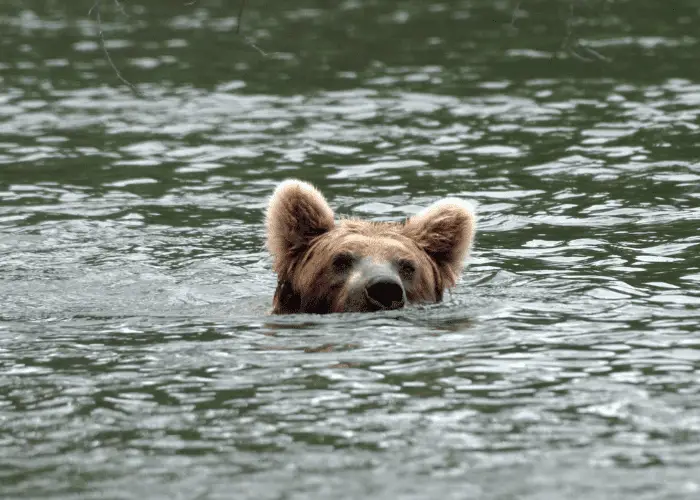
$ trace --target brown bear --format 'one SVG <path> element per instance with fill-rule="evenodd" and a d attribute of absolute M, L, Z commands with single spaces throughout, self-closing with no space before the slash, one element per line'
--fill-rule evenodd
<path fill-rule="evenodd" d="M 278 283 L 273 302 L 272 314 L 352 312 L 363 312 L 398 309 L 408 304 L 441 302 L 444 289 L 455 285 L 473 241 L 476 224 L 474 213 L 465 202 L 452 198 L 442 200 L 403 222 L 376 222 L 353 219 L 334 220 L 334 213 L 320 192 L 310 184 L 296 180 L 286 180 L 277 187 L 270 200 L 266 216 L 267 246 L 272 256 Z"/>

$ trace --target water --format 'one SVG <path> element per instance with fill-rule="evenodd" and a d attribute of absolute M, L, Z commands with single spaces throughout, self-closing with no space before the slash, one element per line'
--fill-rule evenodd
<path fill-rule="evenodd" d="M 0 498 L 111 498 L 297 498 L 680 499 L 700 496 L 700 261 L 698 257 L 700 209 L 700 74 L 696 28 L 700 10 L 694 1 L 577 2 L 572 16 L 568 2 L 449 2 L 351 0 L 332 6 L 313 0 L 247 2 L 241 37 L 235 34 L 237 6 L 214 1 L 191 4 L 154 1 L 124 3 L 128 18 L 104 1 L 101 18 L 111 58 L 141 97 L 121 83 L 101 50 L 95 24 L 86 16 L 91 2 L 4 2 L 0 8 L 0 356 Z M 443 304 L 388 314 L 268 317 L 275 281 L 263 243 L 262 210 L 275 184 L 290 175 L 317 183 L 340 214 L 387 220 L 401 218 L 444 196 L 460 196 L 479 204 L 480 227 L 473 257 L 459 286 Z"/>

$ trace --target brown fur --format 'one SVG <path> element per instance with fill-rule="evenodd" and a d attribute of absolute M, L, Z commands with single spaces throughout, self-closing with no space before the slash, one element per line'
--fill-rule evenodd
<path fill-rule="evenodd" d="M 278 285 L 273 302 L 273 313 L 322 313 L 366 310 L 363 302 L 358 302 L 356 289 L 347 284 L 353 279 L 354 266 L 360 259 L 379 269 L 387 269 L 402 284 L 407 303 L 441 302 L 444 289 L 455 285 L 473 240 L 475 229 L 475 216 L 461 200 L 447 199 L 433 205 L 423 212 L 402 223 L 388 222 L 375 222 L 353 219 L 335 221 L 333 212 L 320 192 L 309 184 L 290 179 L 279 185 L 270 200 L 266 216 L 267 244 L 273 259 L 273 267 L 278 276 Z M 349 261 L 345 255 L 353 256 Z"/>

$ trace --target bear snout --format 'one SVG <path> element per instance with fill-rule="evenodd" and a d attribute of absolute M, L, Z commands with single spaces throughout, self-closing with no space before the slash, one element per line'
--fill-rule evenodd
<path fill-rule="evenodd" d="M 393 265 L 387 262 L 377 262 L 370 258 L 360 258 L 355 264 L 354 268 L 349 274 L 345 286 L 346 293 L 342 294 L 340 310 L 347 312 L 369 312 L 400 309 L 404 307 L 408 302 L 405 288 L 399 275 Z"/>
<path fill-rule="evenodd" d="M 388 310 L 399 309 L 404 307 L 406 300 L 405 291 L 400 281 L 395 278 L 388 276 L 380 276 L 369 279 L 366 284 L 364 290 L 365 297 L 368 303 L 380 310 Z"/>

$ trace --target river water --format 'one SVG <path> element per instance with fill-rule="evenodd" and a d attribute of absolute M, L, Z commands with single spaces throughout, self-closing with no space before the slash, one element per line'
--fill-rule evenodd
<path fill-rule="evenodd" d="M 237 2 L 121 2 L 103 1 L 100 13 L 105 44 L 114 66 L 137 92 L 122 82 L 103 51 L 91 2 L 9 0 L 0 5 L 0 493 L 2 499 L 295 499 L 300 498 L 700 499 L 700 72 L 696 1 L 377 1 L 247 1 L 239 35 Z M 480 226 L 472 258 L 459 286 L 441 304 L 388 314 L 268 317 L 275 280 L 264 245 L 263 208 L 276 183 L 289 176 L 315 182 L 340 214 L 383 220 L 397 220 L 444 196 L 460 196 L 478 205 Z"/>

